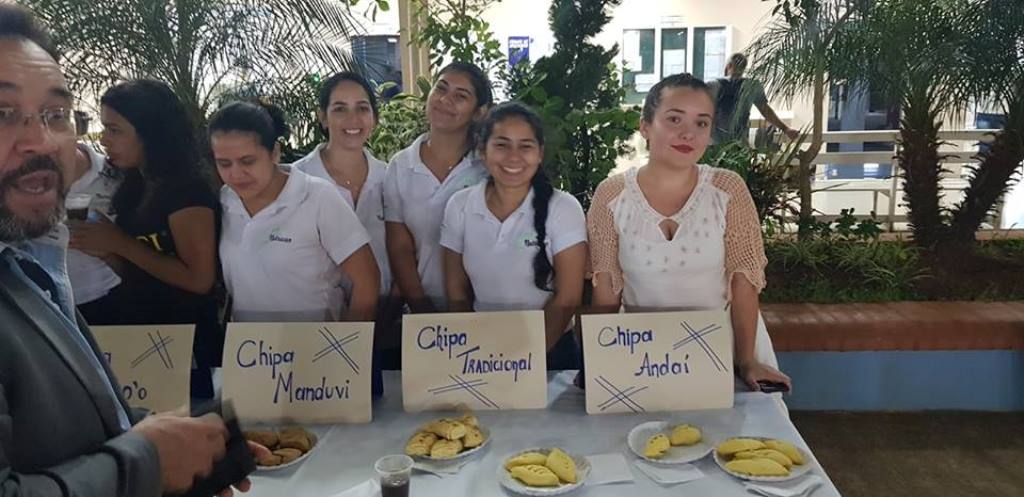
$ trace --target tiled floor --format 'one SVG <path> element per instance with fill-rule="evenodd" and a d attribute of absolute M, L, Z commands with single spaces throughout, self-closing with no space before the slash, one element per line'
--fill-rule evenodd
<path fill-rule="evenodd" d="M 935 497 L 1024 497 L 1024 413 L 923 412 L 911 413 L 791 412 L 792 419 L 844 497 L 910 496 Z"/>

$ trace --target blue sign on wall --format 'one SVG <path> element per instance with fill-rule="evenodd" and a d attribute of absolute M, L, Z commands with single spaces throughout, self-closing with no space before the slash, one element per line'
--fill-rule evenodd
<path fill-rule="evenodd" d="M 513 67 L 522 61 L 530 61 L 530 52 L 529 54 L 531 39 L 527 36 L 510 36 L 508 39 L 508 58 L 510 67 Z"/>

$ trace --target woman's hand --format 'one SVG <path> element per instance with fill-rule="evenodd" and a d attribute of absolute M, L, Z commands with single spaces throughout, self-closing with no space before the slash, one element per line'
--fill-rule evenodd
<path fill-rule="evenodd" d="M 754 360 L 747 364 L 739 366 L 739 371 L 743 379 L 749 388 L 754 391 L 761 391 L 757 381 L 767 381 L 785 384 L 790 392 L 792 391 L 792 381 L 788 376 L 774 368 L 766 365 Z"/>
<path fill-rule="evenodd" d="M 104 217 L 95 222 L 86 222 L 69 219 L 68 224 L 71 234 L 69 247 L 96 257 L 104 257 L 111 254 L 120 255 L 125 245 L 133 240 L 115 225 Z"/>

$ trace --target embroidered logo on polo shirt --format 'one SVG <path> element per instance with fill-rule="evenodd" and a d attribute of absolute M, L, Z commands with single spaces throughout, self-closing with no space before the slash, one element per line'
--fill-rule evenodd
<path fill-rule="evenodd" d="M 536 232 L 530 231 L 525 233 L 520 237 L 520 241 L 519 245 L 524 249 L 531 249 L 536 250 L 539 246 L 538 238 Z"/>
<path fill-rule="evenodd" d="M 273 242 L 292 243 L 292 238 L 286 237 L 281 235 L 279 230 L 275 230 L 269 234 L 269 240 Z"/>

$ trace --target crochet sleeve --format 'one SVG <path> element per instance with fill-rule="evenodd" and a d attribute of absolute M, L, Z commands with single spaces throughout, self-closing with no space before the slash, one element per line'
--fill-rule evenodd
<path fill-rule="evenodd" d="M 760 293 L 766 285 L 765 276 L 765 269 L 767 265 L 761 228 L 755 205 L 746 184 L 739 175 L 729 170 L 715 170 L 714 185 L 728 196 L 726 210 L 725 251 L 725 273 L 730 302 L 731 300 L 731 283 L 734 275 L 738 273 L 743 275 L 755 288 Z"/>
<path fill-rule="evenodd" d="M 619 236 L 615 224 L 614 216 L 611 205 L 623 191 L 625 186 L 624 176 L 620 174 L 609 178 L 602 182 L 596 189 L 587 217 L 587 224 L 590 247 L 590 272 L 596 286 L 596 275 L 605 273 L 610 276 L 613 292 L 617 294 L 621 292 L 623 287 L 623 275 L 619 260 Z"/>

